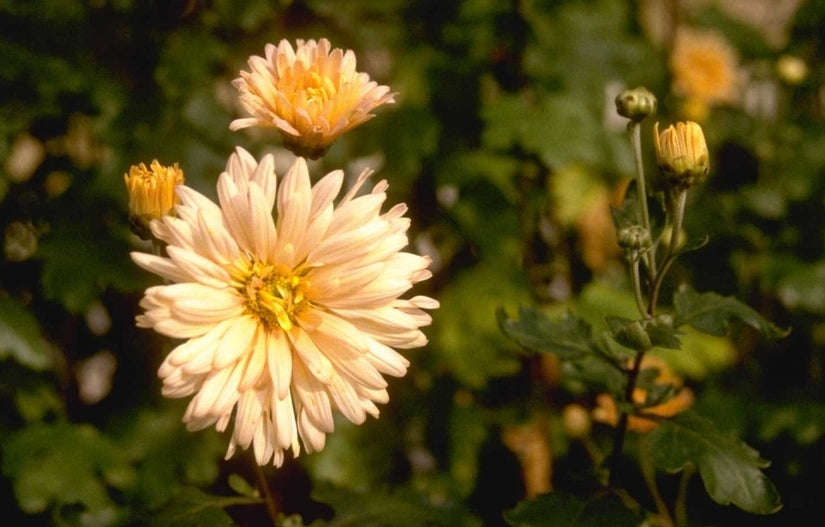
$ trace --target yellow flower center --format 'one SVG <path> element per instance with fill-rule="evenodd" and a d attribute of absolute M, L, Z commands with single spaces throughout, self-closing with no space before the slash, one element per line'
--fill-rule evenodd
<path fill-rule="evenodd" d="M 332 81 L 329 77 L 319 75 L 318 73 L 310 72 L 305 78 L 305 84 L 304 88 L 306 95 L 307 101 L 315 101 L 322 105 L 335 96 L 337 91 Z"/>
<path fill-rule="evenodd" d="M 257 317 L 263 325 L 269 329 L 280 328 L 288 332 L 295 324 L 296 316 L 311 304 L 304 294 L 307 287 L 307 280 L 299 273 L 295 273 L 283 266 L 265 264 L 259 261 L 243 258 L 235 263 L 230 271 L 233 277 L 233 284 L 246 299 L 244 311 Z"/>

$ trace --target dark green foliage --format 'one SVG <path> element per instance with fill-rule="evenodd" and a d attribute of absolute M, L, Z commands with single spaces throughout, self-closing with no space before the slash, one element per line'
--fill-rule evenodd
<path fill-rule="evenodd" d="M 584 500 L 568 494 L 558 493 L 542 494 L 531 500 L 523 502 L 513 510 L 505 512 L 505 518 L 511 527 L 600 527 L 608 525 L 616 527 L 630 527 L 639 525 L 641 517 L 637 512 L 630 509 L 615 495 L 607 494 Z"/>
<path fill-rule="evenodd" d="M 665 501 L 675 501 L 682 476 L 696 470 L 686 501 L 686 526 L 723 525 L 734 512 L 756 525 L 797 525 L 820 512 L 821 462 L 825 448 L 823 356 L 825 341 L 825 143 L 823 1 L 809 0 L 786 22 L 789 39 L 767 34 L 717 8 L 661 13 L 650 23 L 649 3 L 632 0 L 390 0 L 8 0 L 0 2 L 0 435 L 2 523 L 17 526 L 320 526 L 352 525 L 627 526 L 660 521 L 642 472 L 651 460 Z M 161 282 L 133 265 L 128 252 L 152 250 L 130 234 L 123 174 L 136 162 L 180 163 L 189 185 L 211 197 L 230 151 L 240 144 L 257 156 L 283 145 L 274 130 L 228 131 L 230 120 L 242 116 L 230 83 L 267 42 L 323 37 L 358 54 L 358 69 L 398 93 L 395 104 L 377 109 L 375 118 L 342 137 L 312 169 L 313 178 L 340 167 L 351 177 L 366 165 L 390 183 L 388 203 L 407 202 L 412 223 L 409 250 L 433 255 L 433 276 L 415 291 L 439 299 L 426 349 L 400 350 L 412 363 L 405 379 L 388 379 L 389 404 L 362 426 L 338 422 L 323 451 L 255 472 L 248 451 L 223 461 L 229 434 L 208 430 L 188 432 L 180 421 L 188 400 L 163 400 L 156 370 L 176 342 L 134 326 L 143 289 Z M 651 129 L 686 118 L 667 65 L 671 19 L 719 31 L 731 41 L 749 75 L 741 103 L 713 106 L 702 123 L 710 149 L 711 173 L 705 184 L 690 191 L 679 257 L 661 286 L 660 306 L 651 318 L 639 315 L 614 232 L 638 224 L 640 211 L 625 120 L 616 117 L 614 98 L 621 89 L 644 85 L 659 98 L 657 113 L 640 125 L 650 192 L 662 190 L 652 160 Z M 615 436 L 614 427 L 590 421 L 599 398 L 611 394 L 618 409 L 635 414 L 671 402 L 682 388 L 661 379 L 663 365 L 642 368 L 635 382 L 641 396 L 627 395 L 628 372 L 639 353 L 660 357 L 696 397 L 695 411 L 664 419 L 648 436 L 629 434 L 618 467 L 626 469 L 621 500 L 600 477 Z M 777 65 L 783 53 L 800 57 L 810 70 L 797 84 L 779 75 Z M 653 242 L 667 235 L 664 199 L 648 197 Z M 580 406 L 588 420 L 586 436 L 569 435 L 567 408 Z M 526 500 L 530 476 L 558 490 Z M 506 446 L 503 437 L 526 424 L 536 433 Z M 263 479 L 278 506 L 274 520 L 266 509 Z M 32 234 L 21 253 L 14 233 Z"/>
<path fill-rule="evenodd" d="M 710 496 L 721 505 L 733 504 L 749 512 L 757 514 L 771 514 L 782 508 L 780 498 L 774 485 L 760 471 L 770 464 L 760 457 L 758 453 L 735 437 L 718 431 L 712 422 L 691 412 L 685 412 L 674 418 L 664 421 L 648 438 L 653 460 L 657 467 L 672 472 L 678 472 L 691 465 L 696 467 Z"/>

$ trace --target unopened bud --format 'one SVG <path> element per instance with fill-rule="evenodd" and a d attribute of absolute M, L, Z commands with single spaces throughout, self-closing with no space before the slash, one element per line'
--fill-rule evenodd
<path fill-rule="evenodd" d="M 129 198 L 129 204 L 130 224 L 132 231 L 143 239 L 148 239 L 152 236 L 149 227 L 150 221 L 172 213 L 174 205 L 178 202 L 175 192 L 175 186 L 183 184 L 184 176 L 177 163 L 170 167 L 163 166 L 155 159 L 148 168 L 142 163 L 132 166 L 124 178 Z"/>
<path fill-rule="evenodd" d="M 615 100 L 618 114 L 634 121 L 638 122 L 655 113 L 657 108 L 657 99 L 650 91 L 643 87 L 637 87 L 637 88 L 626 90 L 620 93 Z"/>
<path fill-rule="evenodd" d="M 618 244 L 622 249 L 639 251 L 647 249 L 652 246 L 652 239 L 649 231 L 641 226 L 637 225 L 630 225 L 619 230 L 617 237 Z"/>
<path fill-rule="evenodd" d="M 671 125 L 660 134 L 658 130 L 658 121 L 654 127 L 654 142 L 656 157 L 660 171 L 669 184 L 681 188 L 686 188 L 702 183 L 706 178 L 709 171 L 709 153 L 701 127 L 693 121 L 686 121 Z"/>

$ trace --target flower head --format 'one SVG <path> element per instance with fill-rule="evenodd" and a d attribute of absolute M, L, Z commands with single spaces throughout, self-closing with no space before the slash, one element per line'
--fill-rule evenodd
<path fill-rule="evenodd" d="M 386 198 L 386 181 L 377 182 L 370 193 L 355 197 L 369 175 L 366 170 L 335 206 L 333 202 L 342 187 L 343 172 L 334 170 L 312 186 L 304 158 L 298 158 L 283 178 L 277 181 L 271 154 L 257 162 L 249 153 L 238 147 L 217 182 L 218 205 L 187 186 L 178 187 L 177 217 L 166 216 L 152 223 L 153 234 L 166 243 L 166 257 L 133 252 L 135 263 L 173 283 L 149 288 L 140 304 L 146 311 L 137 317 L 137 324 L 185 341 L 170 352 L 160 367 L 164 396 L 185 397 L 193 395 L 183 419 L 191 431 L 215 425 L 220 432 L 234 422 L 227 458 L 237 449 L 252 446 L 257 463 L 281 465 L 286 450 L 300 453 L 299 437 L 307 452 L 320 451 L 334 426 L 333 410 L 358 424 L 380 412 L 375 404 L 388 402 L 386 375 L 403 377 L 410 362 L 393 348 L 416 348 L 427 342 L 419 328 L 432 320 L 424 310 L 438 308 L 438 302 L 425 296 L 400 299 L 415 283 L 430 277 L 429 258 L 401 251 L 408 244 L 406 208 L 402 203 L 381 214 L 380 209 Z"/>
<path fill-rule="evenodd" d="M 739 93 L 738 57 L 731 45 L 718 33 L 701 31 L 682 27 L 676 35 L 670 59 L 670 66 L 673 76 L 673 89 L 676 94 L 685 98 L 687 102 L 685 108 L 692 108 L 694 113 L 693 118 L 698 119 L 708 105 L 733 103 L 737 100 Z"/>
<path fill-rule="evenodd" d="M 153 160 L 148 169 L 143 162 L 131 167 L 129 172 L 124 175 L 129 201 L 128 205 L 132 230 L 143 239 L 150 239 L 149 222 L 171 213 L 176 202 L 175 187 L 184 183 L 184 177 L 183 172 L 176 163 L 169 167 L 161 165 L 157 160 Z"/>
<path fill-rule="evenodd" d="M 298 155 L 316 158 L 322 155 L 340 135 L 373 117 L 372 110 L 382 104 L 395 102 L 390 88 L 371 81 L 368 74 L 356 71 L 356 58 L 353 50 L 330 49 L 330 42 L 326 39 L 305 41 L 298 39 L 296 49 L 285 39 L 276 46 L 268 43 L 265 48 L 265 57 L 253 56 L 247 60 L 251 71 L 242 71 L 232 84 L 240 91 L 240 102 L 251 117 L 234 120 L 230 125 L 231 131 L 252 126 L 274 127 L 281 133 L 286 146 Z"/>
<path fill-rule="evenodd" d="M 673 124 L 659 134 L 658 121 L 654 126 L 654 144 L 656 157 L 660 171 L 668 183 L 676 187 L 685 188 L 702 183 L 706 178 L 709 171 L 709 153 L 701 127 L 692 121 Z"/>

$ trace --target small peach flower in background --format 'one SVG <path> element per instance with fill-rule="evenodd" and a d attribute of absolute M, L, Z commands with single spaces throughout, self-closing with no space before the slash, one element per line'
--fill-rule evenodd
<path fill-rule="evenodd" d="M 233 83 L 240 93 L 240 103 L 251 116 L 235 120 L 229 125 L 232 131 L 252 126 L 273 127 L 280 132 L 287 147 L 297 154 L 315 159 L 323 155 L 340 135 L 372 118 L 371 111 L 384 104 L 395 102 L 389 87 L 371 81 L 368 74 L 356 71 L 356 56 L 352 50 L 331 49 L 328 39 L 298 41 L 295 50 L 288 41 L 282 39 L 278 46 L 266 44 L 265 57 L 253 56 L 248 59 L 250 71 L 242 71 Z"/>
<path fill-rule="evenodd" d="M 677 390 L 675 395 L 661 404 L 642 409 L 638 414 L 628 416 L 628 429 L 640 433 L 648 433 L 658 426 L 655 418 L 666 418 L 675 416 L 693 405 L 695 398 L 693 393 L 689 388 L 682 386 L 682 380 L 673 374 L 665 362 L 657 357 L 647 355 L 642 362 L 642 369 L 655 368 L 660 372 L 656 380 L 656 384 L 673 385 Z M 618 425 L 619 413 L 615 402 L 609 394 L 599 394 L 596 400 L 596 407 L 593 411 L 593 420 L 613 426 Z M 633 393 L 633 403 L 638 404 L 644 404 L 647 393 L 644 389 L 636 388 Z"/>
<path fill-rule="evenodd" d="M 683 111 L 688 112 L 687 118 L 698 121 L 704 120 L 711 105 L 735 103 L 739 99 L 740 83 L 739 63 L 736 51 L 721 35 L 715 32 L 697 30 L 689 28 L 681 28 L 677 32 L 670 58 L 670 66 L 673 77 L 673 91 L 684 99 Z"/>
<path fill-rule="evenodd" d="M 124 179 L 127 190 L 129 201 L 128 205 L 132 230 L 143 239 L 150 239 L 149 222 L 173 212 L 173 208 L 177 201 L 175 190 L 176 186 L 184 184 L 184 176 L 183 172 L 176 163 L 171 166 L 163 166 L 157 160 L 153 160 L 148 169 L 143 162 L 131 167 L 128 173 L 124 174 Z"/>
<path fill-rule="evenodd" d="M 178 187 L 177 217 L 167 216 L 151 224 L 153 234 L 166 244 L 166 257 L 133 252 L 134 262 L 172 283 L 148 288 L 140 304 L 146 311 L 136 319 L 140 327 L 153 328 L 163 335 L 186 340 L 170 352 L 159 368 L 165 397 L 192 397 L 183 419 L 190 431 L 214 426 L 221 432 L 234 422 L 227 458 L 238 448 L 253 448 L 256 463 L 282 465 L 286 449 L 298 456 L 301 442 L 308 453 L 324 449 L 326 435 L 334 430 L 334 410 L 357 425 L 380 413 L 376 404 L 388 402 L 386 375 L 402 377 L 410 362 L 395 350 L 419 347 L 428 341 L 419 328 L 432 322 L 425 310 L 438 308 L 438 302 L 425 296 L 400 299 L 414 284 L 430 277 L 429 258 L 401 251 L 408 244 L 406 206 L 400 203 L 381 214 L 388 184 L 383 180 L 362 196 L 355 196 L 370 174 L 366 170 L 335 206 L 343 181 L 343 171 L 330 172 L 312 187 L 305 159 L 299 157 L 280 180 L 275 176 L 273 156 L 267 154 L 259 162 L 240 147 L 231 157 L 217 184 L 218 205 L 189 187 Z"/>

